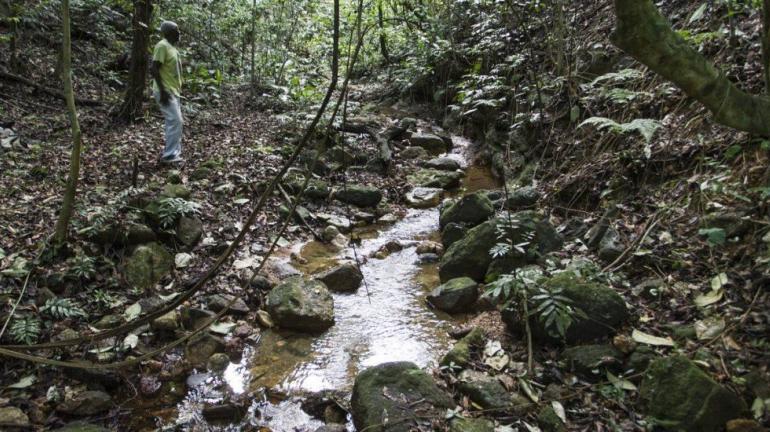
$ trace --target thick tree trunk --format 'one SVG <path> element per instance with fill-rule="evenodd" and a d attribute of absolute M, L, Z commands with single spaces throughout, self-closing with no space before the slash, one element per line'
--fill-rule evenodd
<path fill-rule="evenodd" d="M 142 116 L 142 110 L 148 66 L 148 47 L 150 35 L 150 26 L 153 6 L 151 0 L 134 0 L 133 35 L 129 81 L 124 101 L 118 116 L 123 121 L 127 123 L 133 123 Z"/>
<path fill-rule="evenodd" d="M 63 30 L 62 55 L 62 78 L 66 102 L 71 126 L 73 148 L 71 153 L 69 174 L 63 199 L 62 206 L 56 226 L 53 241 L 55 249 L 61 247 L 67 240 L 69 223 L 72 215 L 80 168 L 81 138 L 81 133 L 77 116 L 71 73 L 71 40 L 70 27 L 69 0 L 62 0 L 62 26 Z"/>
<path fill-rule="evenodd" d="M 671 29 L 669 22 L 660 14 L 651 0 L 615 0 L 615 10 L 617 18 L 617 27 L 611 37 L 614 44 L 658 74 L 675 83 L 688 95 L 698 100 L 710 110 L 718 123 L 757 135 L 770 136 L 770 98 L 748 94 L 737 87 L 722 73 Z"/>
<path fill-rule="evenodd" d="M 766 93 L 770 95 L 770 0 L 763 0 L 762 19 L 763 17 L 762 28 L 762 33 L 761 37 L 762 47 L 763 70 Z"/>
<path fill-rule="evenodd" d="M 378 5 L 377 3 L 378 11 L 379 39 L 380 51 L 383 58 L 387 64 L 391 63 L 389 52 L 387 46 L 387 38 L 385 32 L 385 27 L 383 14 L 382 1 L 384 0 L 378 0 Z"/>

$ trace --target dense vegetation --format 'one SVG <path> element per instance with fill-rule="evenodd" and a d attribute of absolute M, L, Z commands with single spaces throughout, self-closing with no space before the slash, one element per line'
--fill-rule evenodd
<path fill-rule="evenodd" d="M 770 5 L 768 1 L 599 1 L 287 0 L 72 0 L 0 1 L 0 313 L 0 428 L 52 430 L 86 420 L 94 429 L 139 430 L 223 427 L 279 430 L 265 405 L 300 395 L 303 409 L 332 430 L 347 422 L 361 430 L 533 431 L 608 430 L 763 431 L 770 421 L 769 327 L 770 199 Z M 317 337 L 335 324 L 334 297 L 364 287 L 372 303 L 366 264 L 414 249 L 422 287 L 419 302 L 455 315 L 454 347 L 426 373 L 405 362 L 355 371 L 355 387 L 318 394 L 285 394 L 258 381 L 281 368 L 278 353 L 306 332 Z M 159 164 L 163 118 L 150 92 L 152 53 L 162 20 L 176 21 L 181 31 L 185 163 Z M 356 248 L 411 212 L 435 207 L 440 231 L 388 242 L 366 257 Z M 231 392 L 221 372 L 234 363 L 252 371 L 246 393 Z M 310 240 L 328 255 L 304 256 L 298 246 Z M 456 150 L 459 135 L 471 139 L 466 154 Z M 209 370 L 206 384 L 193 384 L 196 371 Z M 277 364 L 261 371 L 262 356 Z M 316 419 L 300 428 L 316 431 Z"/>

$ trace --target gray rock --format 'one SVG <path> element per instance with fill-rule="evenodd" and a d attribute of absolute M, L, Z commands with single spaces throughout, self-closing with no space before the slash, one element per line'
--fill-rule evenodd
<path fill-rule="evenodd" d="M 658 359 L 651 363 L 644 376 L 640 389 L 640 398 L 645 406 L 647 414 L 663 424 L 666 429 L 689 432 L 715 432 L 722 431 L 727 421 L 744 416 L 747 408 L 743 400 L 726 388 L 717 383 L 694 363 L 683 356 L 672 356 Z"/>
<path fill-rule="evenodd" d="M 336 292 L 354 292 L 359 288 L 363 279 L 363 275 L 355 264 L 347 263 L 325 271 L 314 278 L 324 283 L 329 290 Z"/>
<path fill-rule="evenodd" d="M 174 198 L 181 198 L 187 200 L 191 198 L 191 193 L 188 188 L 181 184 L 175 184 L 171 183 L 165 185 L 163 190 L 160 195 L 161 197 Z"/>
<path fill-rule="evenodd" d="M 451 171 L 455 171 L 462 168 L 461 167 L 460 163 L 454 159 L 449 157 L 439 157 L 426 161 L 423 165 L 424 167 L 429 168 L 440 170 Z"/>
<path fill-rule="evenodd" d="M 332 296 L 326 286 L 321 281 L 305 281 L 302 277 L 296 276 L 288 278 L 270 292 L 267 299 L 267 309 L 275 323 L 282 328 L 313 333 L 323 331 L 334 325 L 334 304 Z"/>
<path fill-rule="evenodd" d="M 445 141 L 440 137 L 434 134 L 426 133 L 413 133 L 409 140 L 411 145 L 424 148 L 429 154 L 438 155 L 448 151 L 448 147 Z"/>
<path fill-rule="evenodd" d="M 30 422 L 28 416 L 19 408 L 11 406 L 0 407 L 0 426 L 14 428 L 16 427 L 21 428 L 25 428 L 30 426 Z"/>
<path fill-rule="evenodd" d="M 171 311 L 159 317 L 151 322 L 151 327 L 154 331 L 162 333 L 170 334 L 174 332 L 178 329 L 179 325 L 180 319 L 179 313 L 175 311 Z"/>
<path fill-rule="evenodd" d="M 431 377 L 411 362 L 394 362 L 381 364 L 364 370 L 356 378 L 351 399 L 353 420 L 357 430 L 365 430 L 369 432 L 408 432 L 414 430 L 416 425 L 415 420 L 419 411 L 420 417 L 444 415 L 445 410 L 455 406 L 454 401 L 436 385 Z"/>
<path fill-rule="evenodd" d="M 531 186 L 528 186 L 519 188 L 510 193 L 509 197 L 505 202 L 505 208 L 512 210 L 522 210 L 530 208 L 534 206 L 540 198 L 540 194 L 537 189 Z"/>
<path fill-rule="evenodd" d="M 113 404 L 110 395 L 102 391 L 93 391 L 89 390 L 75 395 L 57 406 L 57 411 L 70 415 L 77 416 L 89 416 L 105 412 L 111 409 Z"/>
<path fill-rule="evenodd" d="M 439 205 L 444 195 L 444 190 L 440 188 L 416 187 L 406 194 L 406 201 L 409 206 L 415 208 L 430 208 Z"/>
<path fill-rule="evenodd" d="M 410 160 L 413 159 L 425 159 L 429 157 L 428 152 L 424 148 L 416 146 L 410 146 L 405 148 L 399 152 L 399 156 L 404 159 Z"/>
<path fill-rule="evenodd" d="M 450 432 L 494 432 L 495 428 L 493 421 L 483 418 L 476 418 L 454 417 L 450 423 Z"/>
<path fill-rule="evenodd" d="M 175 237 L 178 242 L 183 245 L 186 250 L 192 250 L 201 240 L 203 233 L 203 224 L 200 219 L 192 217 L 182 216 L 177 223 L 175 231 Z"/>
<path fill-rule="evenodd" d="M 418 171 L 407 176 L 408 182 L 413 185 L 419 187 L 450 189 L 458 187 L 463 176 L 461 172 L 456 171 L 452 172 L 425 168 Z"/>
<path fill-rule="evenodd" d="M 208 370 L 216 373 L 224 371 L 228 367 L 230 363 L 230 359 L 226 354 L 222 353 L 215 353 L 208 359 L 207 364 L 207 368 Z"/>
<path fill-rule="evenodd" d="M 625 248 L 621 243 L 617 232 L 614 228 L 609 228 L 599 243 L 599 248 L 598 253 L 599 259 L 608 264 L 613 262 L 625 252 Z"/>
<path fill-rule="evenodd" d="M 383 196 L 381 190 L 373 186 L 359 185 L 348 185 L 346 188 L 335 191 L 334 198 L 342 202 L 360 207 L 377 207 Z"/>
<path fill-rule="evenodd" d="M 512 407 L 512 402 L 511 395 L 502 385 L 497 379 L 484 373 L 472 370 L 466 370 L 461 373 L 458 385 L 458 390 L 476 404 L 486 410 L 504 410 Z"/>
<path fill-rule="evenodd" d="M 469 227 L 473 227 L 485 221 L 494 215 L 494 208 L 492 203 L 484 193 L 475 193 L 464 196 L 456 202 L 447 207 L 441 212 L 439 220 L 441 229 L 450 223 L 455 223 L 462 224 Z"/>
<path fill-rule="evenodd" d="M 614 346 L 607 344 L 602 344 L 598 345 L 584 345 L 567 348 L 561 355 L 570 370 L 589 380 L 605 379 L 606 375 L 605 371 L 609 370 L 616 373 L 620 371 L 622 363 L 622 354 Z"/>
<path fill-rule="evenodd" d="M 450 280 L 434 289 L 427 297 L 428 302 L 438 309 L 451 313 L 464 312 L 468 311 L 474 304 L 478 298 L 478 285 L 474 280 L 467 277 L 461 277 Z"/>
<path fill-rule="evenodd" d="M 153 287 L 158 282 L 165 276 L 172 272 L 174 265 L 174 258 L 163 246 L 157 243 L 150 243 L 138 246 L 125 261 L 124 266 L 125 277 L 130 286 L 143 290 Z"/>
<path fill-rule="evenodd" d="M 233 295 L 221 294 L 215 294 L 208 297 L 207 302 L 208 308 L 215 312 L 219 312 L 226 308 L 228 309 L 228 313 L 235 315 L 245 315 L 249 313 L 250 309 L 243 299 L 240 298 L 236 299 L 234 303 L 228 307 L 228 305 L 233 299 Z"/>
<path fill-rule="evenodd" d="M 195 367 L 204 367 L 211 356 L 216 353 L 223 353 L 225 348 L 225 343 L 222 338 L 212 335 L 209 333 L 202 333 L 202 334 L 188 342 L 185 351 L 185 356 L 189 363 Z"/>
<path fill-rule="evenodd" d="M 120 315 L 114 314 L 110 314 L 102 317 L 100 320 L 93 324 L 94 327 L 101 330 L 109 329 L 117 327 L 124 323 L 124 318 Z"/>

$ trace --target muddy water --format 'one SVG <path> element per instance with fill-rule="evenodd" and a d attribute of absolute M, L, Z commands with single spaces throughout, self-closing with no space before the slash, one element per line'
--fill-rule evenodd
<path fill-rule="evenodd" d="M 422 367 L 434 364 L 450 347 L 451 341 L 446 331 L 457 322 L 445 314 L 429 309 L 425 302 L 425 294 L 439 284 L 436 263 L 422 264 L 415 251 L 417 243 L 425 239 L 436 239 L 438 228 L 438 209 L 409 209 L 404 218 L 391 226 L 370 228 L 360 236 L 364 238 L 359 246 L 337 251 L 315 241 L 294 247 L 293 252 L 301 257 L 302 264 L 292 263 L 308 276 L 341 263 L 358 261 L 366 282 L 356 293 L 334 293 L 335 325 L 323 334 L 314 336 L 278 331 L 265 331 L 256 348 L 245 353 L 241 364 L 231 364 L 221 379 L 204 375 L 195 382 L 187 382 L 193 389 L 179 408 L 180 414 L 177 423 L 200 424 L 199 409 L 203 402 L 221 400 L 223 391 L 227 389 L 233 394 L 260 394 L 263 389 L 289 396 L 329 389 L 349 391 L 357 373 L 368 367 L 391 361 L 411 361 Z M 297 401 L 290 399 L 271 404 L 267 397 L 256 397 L 244 422 L 278 432 L 289 431 L 313 431 L 321 425 L 302 412 Z M 467 167 L 462 191 L 472 191 L 497 187 L 488 170 L 482 167 Z M 368 257 L 391 240 L 400 242 L 405 248 L 382 259 Z M 465 164 L 468 141 L 454 136 L 455 148 L 449 156 Z M 218 430 L 240 430 L 240 425 L 231 425 Z"/>

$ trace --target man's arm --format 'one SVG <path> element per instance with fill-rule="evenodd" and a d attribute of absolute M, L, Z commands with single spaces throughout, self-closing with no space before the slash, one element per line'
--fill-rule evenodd
<path fill-rule="evenodd" d="M 168 104 L 169 95 L 166 89 L 164 88 L 163 83 L 160 77 L 160 72 L 161 62 L 157 61 L 152 61 L 151 72 L 152 76 L 156 83 L 158 87 L 160 95 L 160 104 L 164 105 Z"/>

